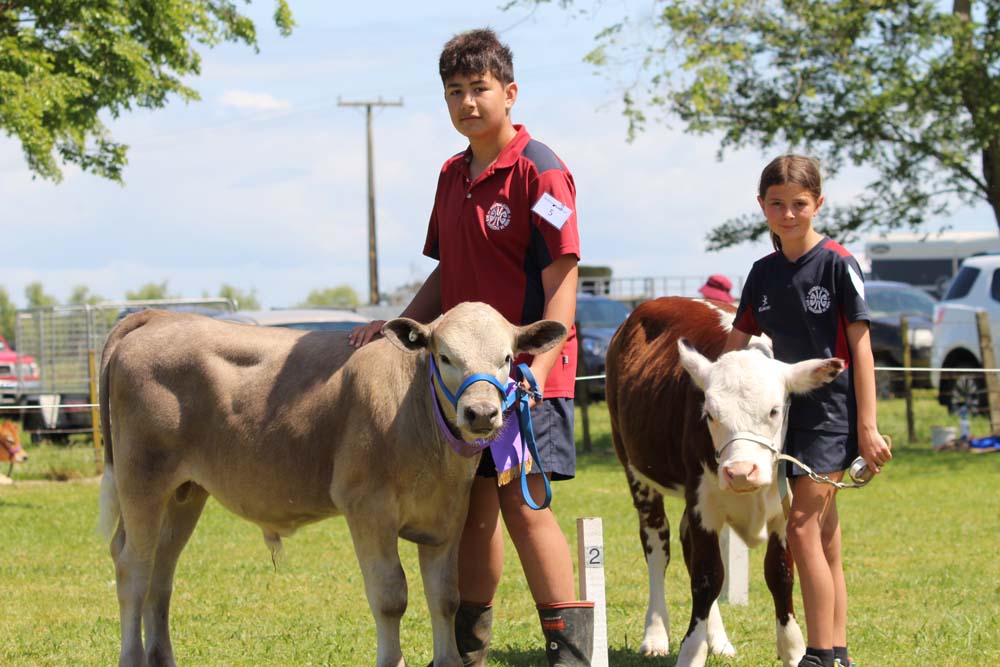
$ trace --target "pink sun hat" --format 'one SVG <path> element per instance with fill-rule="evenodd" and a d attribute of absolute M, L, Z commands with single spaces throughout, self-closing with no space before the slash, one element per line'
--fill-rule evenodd
<path fill-rule="evenodd" d="M 705 284 L 698 290 L 704 297 L 732 304 L 735 300 L 730 291 L 732 284 L 730 280 L 721 274 L 712 274 L 708 279 Z"/>

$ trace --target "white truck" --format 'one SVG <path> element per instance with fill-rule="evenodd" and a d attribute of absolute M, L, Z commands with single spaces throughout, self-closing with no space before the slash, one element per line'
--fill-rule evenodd
<path fill-rule="evenodd" d="M 980 339 L 976 316 L 978 310 L 988 313 L 992 346 L 995 359 L 1000 359 L 1000 254 L 971 257 L 964 261 L 943 299 L 935 306 L 930 366 L 934 368 L 982 368 Z M 985 389 L 985 376 L 981 373 L 964 374 L 936 371 L 931 373 L 931 383 L 938 391 L 938 402 L 952 409 L 963 403 L 976 410 L 984 410 L 987 405 Z"/>

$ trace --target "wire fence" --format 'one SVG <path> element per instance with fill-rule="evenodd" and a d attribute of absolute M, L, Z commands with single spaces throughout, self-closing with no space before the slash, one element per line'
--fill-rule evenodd
<path fill-rule="evenodd" d="M 874 368 L 876 373 L 923 373 L 938 372 L 949 373 L 953 375 L 980 375 L 988 373 L 1000 374 L 1000 368 L 949 368 L 941 367 L 937 368 L 917 367 L 885 366 L 878 366 Z M 0 413 L 50 409 L 65 410 L 78 410 L 99 407 L 99 404 L 87 403 L 74 403 L 66 405 L 49 406 L 35 405 L 20 405 L 0 406 Z M 605 374 L 577 376 L 574 381 L 580 383 L 607 379 Z"/>
<path fill-rule="evenodd" d="M 20 343 L 32 351 L 39 370 L 33 400 L 9 400 L 6 395 L 0 407 L 0 418 L 9 415 L 21 421 L 24 429 L 36 435 L 50 433 L 63 436 L 76 433 L 94 433 L 96 445 L 100 433 L 93 428 L 99 421 L 97 362 L 105 337 L 122 313 L 154 305 L 163 306 L 165 302 L 131 302 L 90 306 L 60 307 L 19 311 L 17 325 Z M 989 412 L 992 428 L 1000 433 L 1000 364 L 996 363 L 986 312 L 976 312 L 979 356 L 984 367 L 926 366 L 931 332 L 923 320 L 901 317 L 897 344 L 902 350 L 902 364 L 876 366 L 876 389 L 879 399 L 902 395 L 907 401 L 908 421 L 912 424 L 912 386 L 938 388 L 938 401 L 953 409 L 963 404 L 972 412 Z M 625 292 L 654 296 L 660 293 L 688 293 L 703 283 L 700 277 L 633 279 L 588 279 L 591 291 L 621 298 Z M 607 379 L 603 372 L 578 376 L 577 405 L 581 407 L 585 451 L 590 449 L 588 405 L 592 398 L 600 399 L 604 393 L 595 385 Z M 235 304 L 221 300 L 195 300 L 184 302 L 169 302 L 170 307 L 235 309 Z M 582 336 L 578 338 L 580 360 L 585 358 Z"/>

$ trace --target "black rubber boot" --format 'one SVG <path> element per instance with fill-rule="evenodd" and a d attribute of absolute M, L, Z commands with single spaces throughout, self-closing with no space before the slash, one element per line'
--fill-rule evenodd
<path fill-rule="evenodd" d="M 827 667 L 827 665 L 835 665 L 832 661 L 828 663 L 822 658 L 814 655 L 806 653 L 800 661 L 798 667 Z"/>
<path fill-rule="evenodd" d="M 550 667 L 590 667 L 593 648 L 594 620 L 594 602 L 581 601 L 537 606 L 546 643 L 546 655 Z"/>
<path fill-rule="evenodd" d="M 456 614 L 455 621 L 455 631 L 457 647 L 462 660 L 463 667 L 487 667 L 487 658 L 489 651 L 492 623 L 492 602 L 486 604 L 470 603 L 462 602 Z M 432 661 L 427 667 L 433 667 Z"/>

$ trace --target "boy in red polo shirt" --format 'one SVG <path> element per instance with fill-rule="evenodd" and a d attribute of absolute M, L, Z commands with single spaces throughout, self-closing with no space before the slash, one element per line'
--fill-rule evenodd
<path fill-rule="evenodd" d="M 526 360 L 545 398 L 531 409 L 542 466 L 553 481 L 575 476 L 573 391 L 576 371 L 575 316 L 579 246 L 573 178 L 552 149 L 532 139 L 524 127 L 511 123 L 510 112 L 519 91 L 513 80 L 512 54 L 491 30 L 475 30 L 456 36 L 445 45 L 438 62 L 449 113 L 456 130 L 469 139 L 469 148 L 446 161 L 441 171 L 423 253 L 440 262 L 401 315 L 427 323 L 462 301 L 488 302 L 513 323 L 526 324 L 547 318 L 562 322 L 570 332 L 564 346 Z M 474 483 L 460 549 L 459 582 L 462 603 L 456 617 L 456 638 L 465 666 L 486 667 L 492 619 L 492 600 L 502 572 L 503 540 L 499 519 L 501 514 L 518 554 L 541 619 L 549 665 L 590 666 L 593 629 L 593 603 L 576 601 L 573 570 L 568 543 L 550 510 L 532 511 L 522 497 L 519 483 L 498 485 L 493 457 L 484 454 Z M 376 321 L 351 332 L 351 344 L 361 347 L 379 332 L 384 322 Z M 544 480 L 537 474 L 529 474 L 529 488 L 535 498 L 544 494 Z"/>

